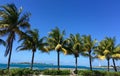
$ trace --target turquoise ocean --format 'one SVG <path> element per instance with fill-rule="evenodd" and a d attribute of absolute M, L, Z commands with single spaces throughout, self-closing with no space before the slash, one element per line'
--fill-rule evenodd
<path fill-rule="evenodd" d="M 53 65 L 41 64 L 34 64 L 34 69 L 38 69 L 42 70 L 47 69 L 57 68 L 57 65 Z M 16 64 L 12 64 L 11 63 L 10 68 L 29 68 L 30 66 L 30 64 L 18 64 L 14 63 Z M 72 65 L 61 65 L 60 68 L 67 69 L 74 69 L 76 67 Z M 6 69 L 7 65 L 8 64 L 1 64 L 0 62 L 0 69 Z M 83 66 L 78 66 L 78 69 L 82 69 L 89 70 L 89 67 Z M 107 72 L 107 68 L 93 68 L 93 70 L 106 70 Z M 111 71 L 113 71 L 113 68 L 110 68 Z"/>

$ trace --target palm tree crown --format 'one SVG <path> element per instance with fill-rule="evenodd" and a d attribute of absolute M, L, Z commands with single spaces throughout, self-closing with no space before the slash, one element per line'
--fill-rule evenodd
<path fill-rule="evenodd" d="M 6 42 L 7 42 L 7 47 L 6 48 L 5 55 L 6 57 L 9 53 L 8 66 L 7 68 L 9 69 L 10 64 L 10 60 L 12 51 L 13 42 L 15 39 L 15 34 L 22 35 L 22 30 L 20 29 L 25 28 L 30 28 L 30 24 L 28 23 L 30 14 L 28 13 L 26 13 L 21 16 L 22 10 L 22 8 L 18 9 L 17 8 L 14 4 L 6 4 L 8 5 L 1 6 L 0 13 L 0 35 L 5 36 L 3 35 L 8 35 Z"/>
<path fill-rule="evenodd" d="M 16 49 L 23 50 L 32 50 L 33 56 L 32 54 L 31 68 L 32 70 L 34 59 L 34 53 L 35 53 L 37 49 L 43 52 L 49 52 L 47 51 L 49 50 L 44 47 L 48 45 L 47 44 L 45 41 L 45 37 L 41 38 L 39 38 L 39 31 L 36 29 L 28 31 L 25 33 L 24 32 L 24 36 L 23 34 L 19 41 L 23 41 L 21 45 L 22 46 L 20 46 Z"/>
<path fill-rule="evenodd" d="M 49 50 L 56 50 L 58 55 L 58 60 L 57 58 L 58 62 L 58 70 L 61 70 L 59 69 L 60 67 L 59 63 L 60 59 L 59 56 L 60 58 L 59 54 L 60 56 L 60 51 L 64 52 L 64 54 L 67 54 L 67 51 L 64 47 L 64 46 L 66 42 L 66 40 L 64 40 L 65 31 L 60 32 L 59 28 L 57 26 L 54 30 L 53 28 L 52 30 L 49 34 L 48 40 L 49 46 Z"/>
<path fill-rule="evenodd" d="M 94 52 L 92 52 L 96 44 L 97 40 L 92 40 L 91 35 L 86 36 L 88 35 L 83 35 L 83 49 L 84 53 L 83 54 L 84 56 L 88 56 L 89 57 L 90 69 L 91 71 L 92 69 L 92 60 L 93 58 L 91 54 Z"/>
<path fill-rule="evenodd" d="M 68 48 L 67 46 L 68 50 L 67 48 L 68 52 L 69 50 L 68 54 L 73 54 L 75 58 L 75 66 L 76 64 L 75 72 L 77 75 L 77 59 L 79 56 L 79 55 L 82 51 L 83 45 L 82 47 L 82 42 L 81 38 L 79 34 L 73 35 L 74 34 L 70 34 L 70 37 L 68 39 L 68 46 L 67 44 Z"/>
<path fill-rule="evenodd" d="M 115 42 L 115 36 L 114 38 L 106 37 L 105 39 L 100 42 L 96 49 L 97 57 L 100 59 L 107 59 L 108 63 L 108 72 L 109 70 L 109 61 L 112 57 L 115 71 L 117 71 L 115 64 L 115 63 L 114 59 L 119 57 L 117 56 L 120 56 L 120 54 L 119 54 L 116 52 L 120 50 L 120 46 L 118 44 L 116 47 Z"/>

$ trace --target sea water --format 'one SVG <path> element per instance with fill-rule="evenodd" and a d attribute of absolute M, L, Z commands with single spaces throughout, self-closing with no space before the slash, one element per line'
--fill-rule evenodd
<path fill-rule="evenodd" d="M 34 64 L 33 67 L 34 69 L 38 69 L 42 70 L 47 69 L 57 68 L 57 65 L 48 65 L 44 64 L 46 65 L 42 64 Z M 30 64 L 12 64 L 11 63 L 10 68 L 30 68 Z M 72 65 L 61 65 L 60 68 L 65 69 L 74 69 L 76 67 Z M 89 67 L 83 66 L 78 66 L 78 70 L 79 69 L 89 70 Z M 0 69 L 6 69 L 7 65 L 8 64 L 1 64 L 0 62 Z M 93 68 L 93 70 L 107 70 L 107 68 Z M 110 70 L 113 70 L 113 68 L 110 68 Z"/>

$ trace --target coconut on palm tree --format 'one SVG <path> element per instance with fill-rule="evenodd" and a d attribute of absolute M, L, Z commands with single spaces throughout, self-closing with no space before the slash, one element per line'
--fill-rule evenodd
<path fill-rule="evenodd" d="M 97 40 L 92 40 L 91 35 L 86 36 L 88 35 L 83 35 L 83 49 L 84 53 L 83 54 L 84 56 L 88 56 L 89 58 L 90 70 L 92 70 L 92 58 L 93 60 L 92 54 L 94 49 L 95 43 L 96 45 Z"/>
<path fill-rule="evenodd" d="M 1 6 L 0 11 L 0 35 L 2 36 L 6 35 L 8 36 L 6 41 L 7 45 L 6 47 L 5 56 L 8 56 L 9 55 L 8 59 L 8 63 L 7 67 L 9 70 L 11 57 L 12 51 L 13 43 L 16 37 L 16 34 L 20 36 L 21 34 L 22 36 L 22 31 L 26 29 L 24 28 L 30 28 L 30 24 L 28 23 L 30 14 L 28 13 L 26 13 L 22 15 L 21 16 L 22 12 L 22 8 L 19 8 L 19 9 L 14 5 L 16 4 L 9 4 Z"/>
<path fill-rule="evenodd" d="M 57 61 L 58 66 L 58 70 L 60 70 L 60 53 L 61 51 L 64 52 L 65 55 L 67 52 L 67 51 L 64 47 L 65 42 L 66 44 L 66 40 L 64 40 L 65 31 L 62 31 L 62 33 L 58 27 L 57 26 L 54 30 L 53 28 L 49 34 L 48 39 L 49 48 L 48 46 L 49 50 L 56 50 L 57 54 L 57 58 L 58 62 Z"/>
<path fill-rule="evenodd" d="M 68 46 L 67 44 L 68 48 L 69 53 L 67 54 L 73 54 L 75 58 L 75 72 L 77 75 L 77 59 L 79 56 L 79 55 L 82 51 L 82 43 L 80 35 L 78 34 L 72 35 L 74 34 L 70 34 L 70 37 L 68 39 Z"/>
<path fill-rule="evenodd" d="M 36 50 L 39 50 L 43 52 L 48 52 L 48 50 L 44 47 L 48 44 L 44 41 L 46 41 L 45 38 L 46 37 L 40 38 L 39 37 L 39 31 L 36 29 L 28 31 L 23 35 L 22 36 L 20 39 L 20 41 L 23 41 L 20 46 L 19 45 L 17 49 L 21 50 L 19 51 L 28 50 L 32 50 L 32 56 L 31 65 L 31 69 L 33 69 L 34 57 Z"/>

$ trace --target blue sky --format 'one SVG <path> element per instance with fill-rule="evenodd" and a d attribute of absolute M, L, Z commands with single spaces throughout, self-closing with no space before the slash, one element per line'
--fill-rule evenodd
<path fill-rule="evenodd" d="M 94 39 L 96 39 L 99 41 L 103 39 L 104 39 L 105 36 L 107 36 L 111 37 L 116 36 L 117 42 L 115 43 L 120 43 L 120 4 L 119 6 L 120 2 L 119 0 L 0 0 L 0 5 L 2 5 L 8 3 L 14 3 L 18 6 L 16 7 L 23 7 L 23 12 L 29 12 L 32 14 L 30 18 L 31 27 L 32 29 L 36 28 L 39 29 L 41 38 L 43 36 L 47 36 L 50 31 L 57 26 L 62 30 L 66 29 L 66 37 L 68 37 L 70 33 L 77 34 L 75 33 L 80 33 L 81 35 L 85 34 L 88 35 L 88 34 L 92 35 L 93 40 Z M 14 44 L 11 62 L 22 62 L 26 61 L 30 62 L 31 60 L 31 51 L 17 52 L 16 51 L 16 47 L 20 44 L 15 41 Z M 44 53 L 42 53 L 38 51 L 35 56 L 35 62 L 47 63 L 51 63 L 56 64 L 57 60 L 56 56 L 56 52 L 52 52 L 48 54 Z M 65 64 L 74 65 L 74 56 L 66 56 L 61 53 L 61 63 L 59 64 Z M 85 57 L 80 56 L 78 62 L 79 65 L 85 66 L 89 66 L 89 63 L 88 58 L 83 58 Z M 2 46 L 0 46 L 1 51 L 0 56 L 0 63 L 7 63 L 7 56 L 5 59 L 4 54 L 4 50 L 6 49 Z M 103 65 L 107 65 L 106 62 L 106 60 L 102 61 L 98 60 L 94 60 L 93 62 L 93 66 L 97 66 L 99 63 L 99 62 Z M 119 62 L 117 60 L 117 66 Z"/>

